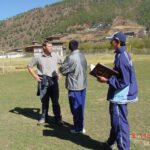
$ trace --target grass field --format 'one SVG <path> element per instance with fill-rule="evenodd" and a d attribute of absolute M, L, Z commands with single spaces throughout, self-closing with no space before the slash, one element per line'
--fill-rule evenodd
<path fill-rule="evenodd" d="M 17 72 L 11 72 L 0 75 L 0 150 L 84 150 L 86 149 L 101 150 L 99 147 L 99 142 L 106 140 L 109 134 L 110 125 L 109 121 L 108 106 L 108 102 L 106 101 L 107 85 L 103 85 L 99 83 L 92 77 L 88 76 L 88 82 L 87 95 L 85 115 L 85 127 L 87 132 L 86 135 L 74 135 L 69 132 L 70 127 L 72 123 L 72 117 L 69 108 L 68 100 L 67 96 L 67 92 L 64 86 L 64 77 L 60 81 L 60 101 L 63 119 L 67 125 L 66 127 L 58 127 L 54 125 L 53 121 L 53 117 L 51 106 L 49 113 L 51 117 L 50 119 L 50 123 L 42 126 L 37 126 L 37 121 L 39 117 L 40 109 L 40 103 L 39 98 L 35 96 L 36 90 L 36 83 L 29 74 L 25 71 L 21 71 Z M 150 60 L 150 56 L 139 55 L 134 55 L 133 58 L 135 65 L 137 77 L 139 88 L 139 100 L 137 103 L 129 105 L 129 118 L 131 133 L 131 150 L 149 150 L 150 148 L 150 79 L 149 80 L 150 74 L 149 68 Z M 107 64 L 113 63 L 113 56 L 109 55 L 87 55 L 88 64 L 92 63 L 101 62 Z M 12 65 L 26 66 L 26 63 L 30 60 L 26 57 L 25 59 L 13 60 L 6 62 L 7 65 L 11 64 Z M 135 138 L 133 138 L 133 134 L 137 134 Z"/>

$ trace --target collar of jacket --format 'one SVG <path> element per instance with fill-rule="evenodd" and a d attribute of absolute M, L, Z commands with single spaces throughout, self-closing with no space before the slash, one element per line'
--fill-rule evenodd
<path fill-rule="evenodd" d="M 81 51 L 78 49 L 76 51 L 75 49 L 72 53 L 71 51 L 71 54 L 79 53 Z"/>
<path fill-rule="evenodd" d="M 114 51 L 116 52 L 114 53 L 122 53 L 126 50 L 126 46 L 122 46 Z"/>

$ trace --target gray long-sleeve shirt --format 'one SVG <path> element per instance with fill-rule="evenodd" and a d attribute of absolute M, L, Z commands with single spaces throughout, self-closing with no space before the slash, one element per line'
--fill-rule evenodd
<path fill-rule="evenodd" d="M 87 84 L 87 77 L 86 73 L 87 69 L 87 62 L 85 57 L 83 53 L 82 53 L 78 50 L 73 51 L 68 57 L 67 56 L 63 63 L 61 67 L 60 68 L 60 72 L 64 75 L 66 76 L 66 88 L 69 90 L 74 90 L 72 91 L 78 90 L 76 91 L 81 90 L 82 90 L 86 88 Z"/>

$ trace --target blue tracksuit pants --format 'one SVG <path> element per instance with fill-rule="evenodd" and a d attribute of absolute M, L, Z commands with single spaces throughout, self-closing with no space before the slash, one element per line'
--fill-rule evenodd
<path fill-rule="evenodd" d="M 79 91 L 73 91 L 69 90 L 68 94 L 70 107 L 72 115 L 73 115 L 74 129 L 77 131 L 82 131 L 82 130 L 84 126 L 84 113 L 85 101 L 86 93 L 86 89 Z"/>
<path fill-rule="evenodd" d="M 128 121 L 127 116 L 128 115 L 127 104 L 120 104 L 110 103 L 109 109 L 110 113 L 111 124 L 111 128 L 110 135 L 108 141 L 107 141 L 109 145 L 113 145 L 116 141 L 117 143 L 118 149 L 121 150 L 130 150 L 130 134 Z"/>

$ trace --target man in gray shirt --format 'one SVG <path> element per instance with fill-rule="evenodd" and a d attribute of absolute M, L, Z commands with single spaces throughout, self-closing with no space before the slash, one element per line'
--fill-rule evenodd
<path fill-rule="evenodd" d="M 62 64 L 62 62 L 59 56 L 52 52 L 53 46 L 51 42 L 49 41 L 44 41 L 43 46 L 43 54 L 40 56 L 38 56 L 34 57 L 28 65 L 27 67 L 29 72 L 34 77 L 37 82 L 38 80 L 38 90 L 37 95 L 40 96 L 42 105 L 42 113 L 41 118 L 39 121 L 39 125 L 48 121 L 49 100 L 49 98 L 51 98 L 53 111 L 55 117 L 55 121 L 56 123 L 61 125 L 63 124 L 62 119 L 59 102 L 59 92 L 58 81 L 57 66 L 58 64 Z M 37 66 L 37 73 L 35 73 L 35 71 L 33 69 L 34 66 Z"/>
<path fill-rule="evenodd" d="M 87 68 L 87 64 L 86 59 L 83 53 L 81 53 L 78 49 L 78 42 L 75 40 L 73 40 L 69 42 L 69 49 L 71 50 L 71 54 L 65 59 L 61 67 L 60 66 L 60 71 L 65 77 L 66 75 L 66 87 L 68 90 L 68 94 L 70 106 L 71 111 L 73 116 L 74 126 L 72 130 L 70 131 L 73 133 L 85 133 L 84 124 L 84 110 L 86 93 L 87 79 L 86 74 Z"/>

